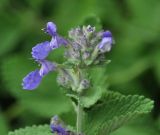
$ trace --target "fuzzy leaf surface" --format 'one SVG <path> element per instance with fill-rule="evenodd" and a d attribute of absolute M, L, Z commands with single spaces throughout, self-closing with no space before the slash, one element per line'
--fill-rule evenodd
<path fill-rule="evenodd" d="M 111 132 L 118 128 L 130 120 L 140 115 L 150 112 L 153 107 L 153 101 L 152 101 L 149 99 L 145 98 L 142 96 L 134 95 L 133 97 L 132 95 L 126 96 L 120 94 L 109 92 L 108 93 L 101 102 L 100 100 L 98 104 L 92 109 L 87 112 L 86 118 L 86 122 L 85 133 L 88 135 L 107 135 Z"/>

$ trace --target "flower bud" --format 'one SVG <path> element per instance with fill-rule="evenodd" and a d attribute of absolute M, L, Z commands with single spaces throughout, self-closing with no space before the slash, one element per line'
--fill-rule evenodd
<path fill-rule="evenodd" d="M 52 133 L 55 133 L 59 135 L 69 135 L 68 132 L 63 123 L 59 118 L 58 116 L 54 116 L 51 120 L 50 126 Z"/>
<path fill-rule="evenodd" d="M 90 81 L 86 79 L 83 79 L 80 83 L 78 90 L 78 92 L 82 92 L 82 90 L 88 89 L 90 86 Z"/>
<path fill-rule="evenodd" d="M 71 48 L 72 49 L 67 50 L 64 55 L 65 55 L 65 56 L 68 60 L 70 63 L 77 65 L 79 65 L 80 61 L 81 63 L 80 52 L 75 50 Z"/>
<path fill-rule="evenodd" d="M 82 56 L 83 60 L 85 60 L 89 58 L 90 56 L 90 52 L 85 51 Z"/>
<path fill-rule="evenodd" d="M 89 25 L 86 27 L 87 26 L 83 26 L 83 32 L 85 36 L 88 40 L 92 37 L 95 32 L 95 27 L 93 27 Z"/>
<path fill-rule="evenodd" d="M 57 75 L 57 80 L 58 84 L 66 88 L 70 88 L 71 86 L 72 78 L 69 73 L 68 70 L 62 69 L 61 68 L 58 76 Z"/>
<path fill-rule="evenodd" d="M 100 53 L 102 53 L 109 52 L 111 49 L 113 42 L 112 35 L 110 31 L 107 31 L 103 33 L 102 41 L 99 43 L 98 47 L 100 51 Z"/>

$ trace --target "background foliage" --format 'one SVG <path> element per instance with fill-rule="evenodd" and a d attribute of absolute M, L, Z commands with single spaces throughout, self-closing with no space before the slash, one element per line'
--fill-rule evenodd
<path fill-rule="evenodd" d="M 45 41 L 48 37 L 39 29 L 43 28 L 47 21 L 53 21 L 57 24 L 59 33 L 64 36 L 67 36 L 67 31 L 72 27 L 76 27 L 77 25 L 88 24 L 96 25 L 98 29 L 102 26 L 103 29 L 108 29 L 112 31 L 116 42 L 110 54 L 106 56 L 113 60 L 106 69 L 108 79 L 106 83 L 110 89 L 126 95 L 131 94 L 136 94 L 143 95 L 154 100 L 155 102 L 155 106 L 152 113 L 148 116 L 139 119 L 113 133 L 113 135 L 129 134 L 134 135 L 149 135 L 158 134 L 160 131 L 160 77 L 160 26 L 160 0 L 154 0 L 92 0 L 39 0 L 0 0 L 0 124 L 1 134 L 5 135 L 10 130 L 28 125 L 49 123 L 50 117 L 54 114 L 58 114 L 69 123 L 73 126 L 75 119 L 75 115 L 72 110 L 73 109 L 68 99 L 64 95 L 62 90 L 57 85 L 55 80 L 56 74 L 53 74 L 46 77 L 38 89 L 34 91 L 23 91 L 20 84 L 23 77 L 37 66 L 31 58 L 31 48 L 39 42 Z M 57 61 L 63 61 L 62 49 L 54 52 L 50 57 Z M 94 75 L 99 73 L 94 71 Z"/>

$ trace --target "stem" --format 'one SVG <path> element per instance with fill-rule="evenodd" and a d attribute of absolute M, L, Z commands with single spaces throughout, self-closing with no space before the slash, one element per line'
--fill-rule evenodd
<path fill-rule="evenodd" d="M 78 99 L 77 112 L 77 135 L 79 135 L 82 131 L 81 132 L 82 128 L 82 112 L 83 110 L 80 104 L 80 96 Z"/>

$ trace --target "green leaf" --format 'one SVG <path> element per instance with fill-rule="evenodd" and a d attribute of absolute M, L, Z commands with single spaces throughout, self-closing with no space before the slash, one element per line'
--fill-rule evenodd
<path fill-rule="evenodd" d="M 108 80 L 108 75 L 106 71 L 107 67 L 107 65 L 102 66 L 104 65 L 100 66 L 99 66 L 92 68 L 91 68 L 86 72 L 88 72 L 92 82 L 93 87 L 94 86 L 100 86 L 106 88 L 108 87 L 107 78 Z"/>
<path fill-rule="evenodd" d="M 111 92 L 108 92 L 108 93 L 95 107 L 87 112 L 86 121 L 85 133 L 88 135 L 107 135 L 111 132 L 118 128 L 130 120 L 140 115 L 150 112 L 153 107 L 153 101 L 149 100 L 151 99 L 144 98 L 143 96 L 133 95 L 135 96 L 128 95 L 130 96 L 126 96 L 119 94 Z"/>
<path fill-rule="evenodd" d="M 7 135 L 53 135 L 53 133 L 51 133 L 49 125 L 42 125 L 44 126 L 41 125 L 39 126 L 37 126 L 27 127 L 23 129 L 19 129 L 12 132 L 8 132 L 10 133 Z"/>
<path fill-rule="evenodd" d="M 87 91 L 87 94 L 81 97 L 81 105 L 86 108 L 88 108 L 95 104 L 103 95 L 106 91 L 106 89 L 99 87 L 94 87 L 90 89 Z"/>
<path fill-rule="evenodd" d="M 105 94 L 107 90 L 107 86 L 108 86 L 106 81 L 107 79 L 107 75 L 104 74 L 106 74 L 105 71 L 105 67 L 101 68 L 103 67 L 95 67 L 97 68 L 93 68 L 86 72 L 90 74 L 89 75 L 91 79 L 92 87 L 86 91 L 86 92 L 81 98 L 81 102 L 82 106 L 86 107 L 87 108 L 91 107 L 93 105 Z"/>
<path fill-rule="evenodd" d="M 20 104 L 27 109 L 39 115 L 46 117 L 50 117 L 55 114 L 59 114 L 63 113 L 68 112 L 72 109 L 72 106 L 68 98 L 62 92 L 56 82 L 56 72 L 53 72 L 44 77 L 41 84 L 40 85 L 37 89 L 32 91 L 22 90 L 22 85 L 21 87 L 22 80 L 28 73 L 36 69 L 36 68 L 40 68 L 37 64 L 35 65 L 31 63 L 35 63 L 34 62 L 30 60 L 26 61 L 27 57 L 28 56 L 24 57 L 23 55 L 17 54 L 17 55 L 7 58 L 6 58 L 2 64 L 2 68 L 3 78 L 7 88 L 15 97 L 19 99 Z"/>

